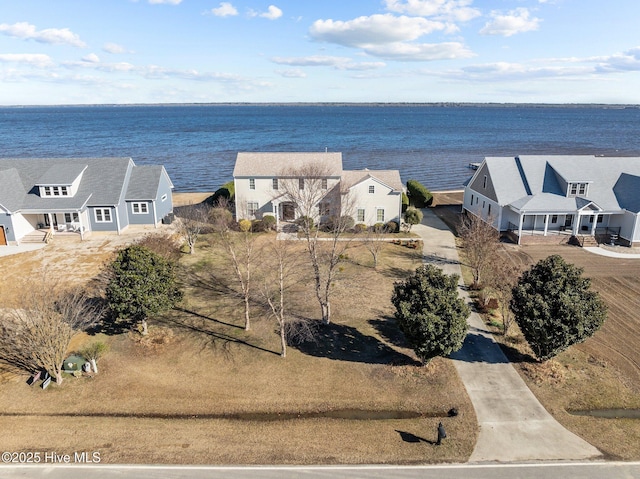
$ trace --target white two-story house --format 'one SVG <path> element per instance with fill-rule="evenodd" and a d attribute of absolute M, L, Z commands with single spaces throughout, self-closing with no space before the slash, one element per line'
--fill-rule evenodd
<path fill-rule="evenodd" d="M 333 216 L 350 215 L 356 223 L 371 225 L 393 221 L 400 224 L 403 186 L 398 170 L 343 170 L 341 153 L 332 152 L 314 153 L 258 153 L 240 152 L 237 156 L 234 172 L 236 219 L 261 219 L 266 215 L 274 216 L 277 221 L 292 221 L 303 215 L 312 217 L 317 224 Z"/>

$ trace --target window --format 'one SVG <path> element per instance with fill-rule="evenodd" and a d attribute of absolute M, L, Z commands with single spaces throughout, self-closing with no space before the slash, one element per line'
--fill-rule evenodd
<path fill-rule="evenodd" d="M 471 198 L 471 205 L 473 205 L 474 200 L 474 196 L 472 193 Z"/>
<path fill-rule="evenodd" d="M 248 216 L 252 217 L 255 216 L 255 215 L 258 210 L 259 206 L 257 202 L 248 202 L 247 205 L 247 210 Z"/>
<path fill-rule="evenodd" d="M 279 185 L 278 178 L 273 178 L 272 181 L 272 188 L 273 190 L 277 190 L 279 189 Z"/>
<path fill-rule="evenodd" d="M 357 210 L 357 221 L 360 222 L 365 222 L 365 209 L 361 208 L 360 208 L 358 209 Z"/>
<path fill-rule="evenodd" d="M 304 178 L 299 178 L 299 188 L 300 190 L 304 190 Z"/>
<path fill-rule="evenodd" d="M 250 180 L 249 178 L 249 189 L 254 190 L 255 190 L 255 179 L 251 178 Z"/>
<path fill-rule="evenodd" d="M 577 187 L 578 185 L 574 183 L 570 185 L 570 195 L 571 195 L 575 196 L 577 193 Z"/>
<path fill-rule="evenodd" d="M 326 178 L 322 178 L 321 181 L 321 188 L 323 189 L 327 189 L 328 187 L 328 180 Z"/>
<path fill-rule="evenodd" d="M 108 223 L 112 222 L 111 215 L 111 210 L 107 208 L 96 208 L 95 211 L 95 221 L 99 223 Z"/>
<path fill-rule="evenodd" d="M 66 186 L 46 186 L 44 187 L 43 188 L 43 192 L 44 196 L 69 196 L 69 188 Z"/>
<path fill-rule="evenodd" d="M 558 215 L 552 215 L 551 219 L 551 223 L 553 224 L 557 223 L 558 217 Z"/>
<path fill-rule="evenodd" d="M 568 192 L 569 190 L 569 196 L 574 196 L 579 195 L 586 196 L 588 188 L 588 183 L 571 183 L 570 182 Z"/>
<path fill-rule="evenodd" d="M 168 196 L 167 194 L 163 194 L 161 198 L 162 203 L 163 202 L 167 200 Z"/>
<path fill-rule="evenodd" d="M 135 202 L 137 203 L 132 203 L 132 210 L 133 214 L 147 214 L 148 212 L 148 204 L 145 202 L 139 203 L 141 202 Z"/>
<path fill-rule="evenodd" d="M 491 204 L 488 205 L 488 210 L 487 214 L 490 215 L 491 213 Z"/>
<path fill-rule="evenodd" d="M 79 222 L 79 218 L 78 213 L 64 213 L 65 221 L 65 223 Z"/>
<path fill-rule="evenodd" d="M 384 209 L 377 209 L 376 214 L 376 221 L 382 223 L 385 221 L 385 213 Z"/>
<path fill-rule="evenodd" d="M 580 195 L 584 195 L 586 194 L 587 184 L 583 183 L 582 183 L 580 184 L 579 185 L 579 189 L 578 194 Z"/>
<path fill-rule="evenodd" d="M 566 215 L 565 218 L 565 227 L 569 227 L 572 226 L 573 220 L 573 215 Z"/>
<path fill-rule="evenodd" d="M 483 188 L 486 188 L 487 186 L 487 177 L 488 176 L 484 175 L 483 186 Z"/>

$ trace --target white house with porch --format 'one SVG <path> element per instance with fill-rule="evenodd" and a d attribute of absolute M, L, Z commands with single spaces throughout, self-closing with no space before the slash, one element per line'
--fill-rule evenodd
<path fill-rule="evenodd" d="M 317 189 L 311 215 L 317 223 L 333 215 L 350 214 L 355 222 L 370 225 L 395 221 L 400 225 L 403 185 L 398 170 L 343 170 L 341 152 L 293 152 L 261 153 L 240 152 L 237 156 L 234 172 L 236 219 L 261 219 L 266 215 L 274 216 L 277 221 L 293 221 L 301 215 L 300 208 L 286 191 L 290 191 L 291 185 L 302 192 Z M 305 171 L 318 172 L 309 176 Z M 349 208 L 344 207 L 348 199 Z"/>
<path fill-rule="evenodd" d="M 492 222 L 495 228 L 508 234 L 520 243 L 523 237 L 561 235 L 581 237 L 596 237 L 599 241 L 614 242 L 628 246 L 640 245 L 640 157 L 601 157 L 581 155 L 548 155 L 522 156 L 512 157 L 486 157 L 465 187 L 463 205 L 465 211 Z"/>

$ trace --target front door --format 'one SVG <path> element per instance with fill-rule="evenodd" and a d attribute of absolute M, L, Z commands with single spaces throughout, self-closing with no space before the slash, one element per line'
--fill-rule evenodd
<path fill-rule="evenodd" d="M 44 217 L 45 225 L 48 229 L 51 225 L 50 219 L 51 217 L 53 221 L 53 225 L 54 229 L 56 229 L 58 225 L 57 216 L 56 214 L 45 214 Z"/>
<path fill-rule="evenodd" d="M 295 208 L 293 203 L 283 203 L 281 206 L 282 221 L 293 221 L 295 218 Z"/>
<path fill-rule="evenodd" d="M 0 246 L 8 245 L 7 244 L 7 243 L 4 226 L 0 226 Z"/>

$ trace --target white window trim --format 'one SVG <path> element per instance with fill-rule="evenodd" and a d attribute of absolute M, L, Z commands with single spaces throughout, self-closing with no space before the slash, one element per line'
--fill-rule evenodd
<path fill-rule="evenodd" d="M 134 214 L 141 215 L 145 214 L 143 215 L 149 214 L 149 211 L 148 202 L 133 202 L 132 205 L 132 213 Z"/>
<path fill-rule="evenodd" d="M 384 223 L 385 221 L 385 209 L 380 207 L 376 208 L 376 222 L 379 223 Z M 379 212 L 382 212 L 382 216 L 383 216 L 382 220 L 379 219 Z"/>
<path fill-rule="evenodd" d="M 363 222 L 363 224 L 366 220 L 366 212 L 365 208 L 358 208 L 356 212 L 357 221 L 359 222 Z M 361 218 L 360 213 L 362 213 L 362 217 Z"/>
<path fill-rule="evenodd" d="M 94 218 L 96 223 L 112 223 L 113 221 L 110 208 L 95 208 L 94 211 Z M 98 215 L 99 211 L 102 219 L 98 219 Z M 108 219 L 105 218 L 108 216 Z"/>
<path fill-rule="evenodd" d="M 250 178 L 249 181 L 249 188 L 250 190 L 254 190 L 256 189 L 255 178 Z"/>

